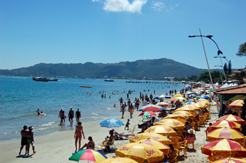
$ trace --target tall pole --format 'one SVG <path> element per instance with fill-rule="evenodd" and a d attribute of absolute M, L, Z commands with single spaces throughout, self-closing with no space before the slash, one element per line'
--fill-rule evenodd
<path fill-rule="evenodd" d="M 199 28 L 201 39 L 203 47 L 206 60 L 207 64 L 210 77 L 210 81 L 212 85 L 213 89 L 214 91 L 215 89 L 212 78 L 210 70 L 208 61 L 205 48 L 202 36 L 201 29 Z"/>
<path fill-rule="evenodd" d="M 226 75 L 224 70 L 223 63 L 221 57 L 220 55 L 220 58 L 223 71 L 225 78 L 227 84 L 227 80 Z"/>
<path fill-rule="evenodd" d="M 222 80 L 221 70 L 220 72 L 219 70 L 220 76 L 222 83 L 223 85 L 223 78 Z M 217 69 L 221 69 L 219 67 L 221 66 L 218 65 L 214 66 L 219 68 Z"/>

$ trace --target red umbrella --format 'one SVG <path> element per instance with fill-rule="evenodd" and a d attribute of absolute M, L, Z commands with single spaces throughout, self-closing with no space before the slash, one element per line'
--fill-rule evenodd
<path fill-rule="evenodd" d="M 159 112 L 162 110 L 160 109 L 159 108 L 150 106 L 151 107 L 147 107 L 143 110 L 141 111 L 145 112 L 146 111 Z"/>
<path fill-rule="evenodd" d="M 144 112 L 144 111 L 137 116 L 143 116 L 145 114 L 152 116 L 156 116 L 156 114 L 155 113 L 151 111 L 148 111 Z M 147 113 L 145 112 L 149 112 L 149 114 Z"/>

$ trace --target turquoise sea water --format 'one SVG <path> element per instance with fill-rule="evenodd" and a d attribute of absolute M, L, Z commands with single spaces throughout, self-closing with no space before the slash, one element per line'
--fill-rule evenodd
<path fill-rule="evenodd" d="M 149 95 L 151 93 L 157 95 L 164 94 L 170 90 L 176 89 L 178 91 L 184 88 L 184 85 L 179 83 L 166 82 L 136 83 L 128 83 L 124 80 L 116 80 L 113 82 L 106 82 L 101 79 L 72 79 L 64 78 L 60 79 L 56 82 L 38 82 L 34 81 L 29 77 L 0 77 L 0 137 L 0 141 L 12 140 L 13 139 L 20 139 L 20 131 L 24 125 L 30 126 L 34 126 L 35 136 L 39 136 L 58 131 L 69 130 L 73 129 L 69 125 L 68 119 L 66 119 L 66 124 L 63 126 L 59 126 L 59 121 L 58 114 L 62 106 L 67 116 L 70 106 L 76 111 L 78 107 L 81 111 L 82 117 L 81 121 L 84 122 L 103 120 L 110 116 L 120 116 L 119 99 L 121 96 L 126 102 L 126 93 L 130 90 L 135 91 L 129 96 L 132 102 L 136 97 L 139 98 L 139 92 Z M 45 116 L 38 116 L 36 111 L 38 108 L 48 115 Z M 101 98 L 100 92 L 104 91 L 107 98 Z M 80 88 L 79 85 L 93 86 L 91 88 Z M 112 106 L 116 104 L 115 108 Z"/>

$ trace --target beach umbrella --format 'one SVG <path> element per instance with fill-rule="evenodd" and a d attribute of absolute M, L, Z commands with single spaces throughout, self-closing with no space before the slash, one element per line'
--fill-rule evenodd
<path fill-rule="evenodd" d="M 132 159 L 140 163 L 144 163 L 146 160 L 148 163 L 151 162 L 157 162 L 162 160 L 164 156 L 163 155 L 163 154 L 160 150 L 153 146 L 148 144 L 142 143 L 128 143 L 118 148 L 115 152 L 116 156 L 123 157 L 127 157 Z"/>
<path fill-rule="evenodd" d="M 89 149 L 83 149 L 81 150 L 80 150 L 72 155 L 69 159 L 69 160 L 74 161 L 82 161 L 80 160 L 90 161 L 94 162 L 106 159 L 107 157 L 100 152 L 95 150 Z"/>
<path fill-rule="evenodd" d="M 176 94 L 176 95 L 173 96 L 175 97 L 182 97 L 184 96 L 180 94 Z"/>
<path fill-rule="evenodd" d="M 169 126 L 159 125 L 155 125 L 157 126 L 152 126 L 145 130 L 144 133 L 154 133 L 159 134 L 164 136 L 168 136 L 177 135 L 176 131 L 172 128 Z"/>
<path fill-rule="evenodd" d="M 245 121 L 239 117 L 231 114 L 223 116 L 216 120 L 218 122 L 219 121 L 226 120 L 235 122 L 241 124 L 245 124 Z"/>
<path fill-rule="evenodd" d="M 144 117 L 149 116 L 156 116 L 156 114 L 154 112 L 150 111 L 146 111 L 141 113 L 137 116 L 146 116 Z"/>
<path fill-rule="evenodd" d="M 148 138 L 153 139 L 155 140 L 166 144 L 167 143 L 170 141 L 168 138 L 162 135 L 153 133 L 142 133 L 138 134 L 134 136 L 130 139 L 130 143 L 133 143 L 139 141 L 143 139 L 147 139 Z"/>
<path fill-rule="evenodd" d="M 109 128 L 114 127 L 119 127 L 123 125 L 124 125 L 124 123 L 118 119 L 112 118 L 107 119 L 105 120 L 100 123 L 101 127 L 105 127 Z"/>
<path fill-rule="evenodd" d="M 229 103 L 229 107 L 239 109 L 241 109 L 244 103 L 244 101 L 242 100 L 237 100 L 233 101 L 230 105 Z"/>
<path fill-rule="evenodd" d="M 181 111 L 176 111 L 172 114 L 167 117 L 171 118 L 180 117 L 189 118 L 193 117 L 193 113 L 192 115 L 190 112 L 179 110 Z"/>
<path fill-rule="evenodd" d="M 141 111 L 145 112 L 146 111 L 159 112 L 161 111 L 161 109 L 157 107 L 149 106 L 151 107 L 147 107 Z"/>
<path fill-rule="evenodd" d="M 180 111 L 184 111 L 188 112 L 192 114 L 195 114 L 195 110 L 188 105 L 186 105 L 182 107 L 175 110 L 174 112 Z M 195 108 L 195 107 L 194 106 L 194 108 Z"/>
<path fill-rule="evenodd" d="M 172 98 L 168 99 L 168 101 L 175 101 L 179 100 L 175 98 Z"/>
<path fill-rule="evenodd" d="M 208 127 L 208 131 L 211 131 L 215 129 L 225 127 L 235 129 L 239 131 L 241 130 L 241 125 L 235 122 L 230 121 L 226 120 L 222 120 L 222 121 L 215 122 L 215 123 Z"/>
<path fill-rule="evenodd" d="M 186 123 L 186 120 L 187 118 L 179 116 L 170 117 L 170 115 L 163 118 L 164 119 L 172 119 L 177 120 L 183 123 Z"/>
<path fill-rule="evenodd" d="M 186 98 L 182 97 L 176 97 L 176 99 L 178 99 L 180 101 L 186 100 Z"/>
<path fill-rule="evenodd" d="M 164 107 L 169 106 L 169 104 L 165 102 L 160 102 L 156 104 L 159 106 Z"/>
<path fill-rule="evenodd" d="M 187 105 L 195 103 L 191 100 L 188 100 L 185 104 Z"/>
<path fill-rule="evenodd" d="M 201 148 L 202 153 L 208 155 L 215 157 L 245 157 L 246 155 L 246 149 L 244 148 L 237 142 L 226 139 L 221 139 L 223 140 L 219 140 L 211 142 L 207 144 L 202 147 Z"/>
<path fill-rule="evenodd" d="M 147 104 L 149 105 L 142 106 L 141 109 L 143 109 L 147 107 L 152 107 L 163 108 L 160 106 L 152 104 Z"/>
<path fill-rule="evenodd" d="M 217 140 L 224 139 L 224 138 L 232 140 L 237 142 L 241 144 L 243 144 L 245 141 L 244 135 L 242 134 L 238 131 L 234 129 L 228 128 L 223 127 L 223 128 L 216 129 L 212 131 L 207 134 L 207 140 L 210 142 Z"/>
<path fill-rule="evenodd" d="M 186 105 L 183 107 L 187 107 L 196 111 L 201 109 L 199 108 L 201 107 L 196 106 L 194 102 L 193 104 Z"/>
<path fill-rule="evenodd" d="M 149 139 L 145 139 L 135 142 L 138 143 L 142 143 L 151 145 L 155 147 L 161 151 L 162 151 L 164 155 L 169 153 L 170 149 L 170 147 L 165 144 L 162 143 L 154 140 L 152 139 L 151 139 L 147 138 Z"/>
<path fill-rule="evenodd" d="M 165 95 L 161 94 L 163 95 L 161 95 L 157 98 L 163 98 L 161 99 L 165 98 Z"/>
<path fill-rule="evenodd" d="M 246 163 L 246 160 L 244 159 L 237 158 L 233 157 L 229 157 L 227 158 L 221 158 L 212 162 L 213 163 Z"/>
<path fill-rule="evenodd" d="M 183 129 L 185 127 L 184 123 L 181 122 L 177 120 L 173 119 L 162 119 L 162 120 L 155 123 L 155 125 L 162 125 L 169 126 L 176 129 Z"/>
<path fill-rule="evenodd" d="M 117 157 L 115 158 L 108 158 L 104 160 L 98 161 L 95 163 L 138 163 L 138 162 L 132 159 L 128 158 Z"/>

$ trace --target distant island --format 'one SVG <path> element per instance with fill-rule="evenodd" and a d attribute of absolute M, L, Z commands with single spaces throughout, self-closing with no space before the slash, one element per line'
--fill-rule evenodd
<path fill-rule="evenodd" d="M 77 77 L 78 78 L 97 78 L 130 79 L 163 79 L 166 77 L 188 77 L 194 75 L 198 76 L 206 70 L 196 68 L 170 59 L 162 58 L 161 59 L 143 60 L 139 60 L 132 62 L 127 62 L 111 63 L 107 64 L 87 62 L 83 64 L 79 63 L 75 64 L 68 64 L 58 63 L 60 64 L 41 63 L 28 67 L 9 70 L 0 70 L 0 76 L 34 76 L 39 74 L 43 75 L 48 76 L 50 75 L 49 71 L 56 71 L 56 76 L 58 77 L 73 78 Z"/>

